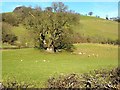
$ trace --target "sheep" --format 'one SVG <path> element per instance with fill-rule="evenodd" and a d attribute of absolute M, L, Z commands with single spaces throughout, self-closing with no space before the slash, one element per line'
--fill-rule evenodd
<path fill-rule="evenodd" d="M 82 53 L 83 52 L 79 52 L 80 56 Z"/>
<path fill-rule="evenodd" d="M 46 62 L 46 60 L 42 60 L 45 62 Z"/>

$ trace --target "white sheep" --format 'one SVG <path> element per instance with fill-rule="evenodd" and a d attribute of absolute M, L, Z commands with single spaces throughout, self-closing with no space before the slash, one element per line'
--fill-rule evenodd
<path fill-rule="evenodd" d="M 42 60 L 45 62 L 46 62 L 46 60 Z"/>
<path fill-rule="evenodd" d="M 79 52 L 80 56 L 82 53 L 83 52 Z"/>

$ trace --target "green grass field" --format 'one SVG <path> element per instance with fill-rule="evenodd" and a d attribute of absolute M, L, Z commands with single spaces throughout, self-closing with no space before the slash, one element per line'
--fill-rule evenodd
<path fill-rule="evenodd" d="M 80 16 L 80 25 L 76 27 L 75 28 L 74 30 L 82 35 L 84 34 L 84 36 L 100 37 L 107 39 L 109 38 L 110 39 L 114 40 L 118 39 L 118 23 L 117 22 L 103 19 L 89 16 Z"/>
<path fill-rule="evenodd" d="M 41 52 L 40 50 L 32 48 L 25 49 L 7 50 L 3 50 L 2 53 L 2 72 L 3 81 L 4 80 L 8 79 L 8 77 L 12 78 L 14 76 L 19 81 L 23 81 L 30 82 L 34 81 L 37 83 L 37 87 L 45 87 L 45 83 L 50 76 L 57 76 L 61 74 L 76 73 L 83 73 L 91 71 L 97 69 L 106 69 L 104 68 L 110 69 L 114 67 L 117 67 L 118 61 L 118 47 L 116 46 L 110 45 L 92 44 L 77 44 L 75 45 L 76 49 L 73 53 L 67 52 L 57 53 L 53 53 Z M 84 53 L 85 54 L 80 54 L 80 52 Z"/>

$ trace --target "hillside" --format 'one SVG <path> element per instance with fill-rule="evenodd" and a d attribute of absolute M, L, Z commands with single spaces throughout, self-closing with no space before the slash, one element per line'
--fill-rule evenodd
<path fill-rule="evenodd" d="M 103 19 L 94 17 L 86 16 L 80 16 L 80 25 L 73 28 L 75 29 L 72 29 L 76 32 L 80 33 L 80 34 L 85 36 L 87 37 L 89 36 L 95 38 L 93 37 L 98 38 L 102 38 L 114 40 L 118 39 L 118 23 L 114 21 L 110 21 Z M 21 25 L 17 27 L 13 27 L 12 31 L 13 29 L 13 31 L 19 38 L 23 36 L 23 34 L 28 35 L 24 33 L 28 32 L 27 31 L 27 29 L 25 28 Z"/>
<path fill-rule="evenodd" d="M 74 27 L 69 27 L 74 31 L 73 36 L 71 36 L 71 42 L 74 43 L 91 43 L 89 42 L 96 43 L 105 43 L 114 44 L 119 43 L 118 38 L 118 22 L 107 20 L 101 18 L 97 18 L 92 16 L 85 16 L 77 14 L 75 15 L 78 15 L 73 17 L 76 18 L 77 18 L 77 24 L 74 24 L 74 20 L 71 22 L 73 26 Z M 25 27 L 22 25 L 26 23 L 24 22 L 27 22 L 26 18 L 29 16 L 29 12 L 33 10 L 33 12 L 36 12 L 35 9 L 25 8 L 27 7 L 20 7 L 22 8 L 17 8 L 12 12 L 7 13 L 3 13 L 3 22 L 8 23 L 10 24 L 5 26 L 10 26 L 11 24 L 11 31 L 17 36 L 17 40 L 22 43 L 22 44 L 24 47 L 26 42 L 27 44 L 28 42 L 29 46 L 33 46 L 34 42 L 33 41 L 33 37 L 31 37 L 30 30 L 26 29 L 26 27 L 30 27 L 29 24 L 24 26 L 27 26 Z M 36 20 L 35 23 L 37 23 Z M 37 15 L 36 13 L 35 15 Z M 37 18 L 39 18 L 38 16 Z M 70 21 L 69 19 L 68 21 Z M 39 24 L 38 25 L 39 27 Z"/>
<path fill-rule="evenodd" d="M 84 36 L 100 37 L 102 37 L 103 39 L 103 37 L 107 39 L 108 38 L 113 40 L 118 39 L 118 23 L 114 21 L 111 21 L 99 18 L 87 16 L 80 16 L 80 25 L 74 28 L 76 29 L 73 29 L 77 32 L 81 33 L 82 36 L 84 33 Z"/>

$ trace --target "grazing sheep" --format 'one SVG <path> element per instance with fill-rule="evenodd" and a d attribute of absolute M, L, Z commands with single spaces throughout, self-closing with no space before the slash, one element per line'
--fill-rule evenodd
<path fill-rule="evenodd" d="M 28 43 L 26 41 L 25 45 L 28 46 Z"/>
<path fill-rule="evenodd" d="M 92 55 L 94 56 L 96 54 L 93 53 Z"/>
<path fill-rule="evenodd" d="M 42 60 L 45 62 L 46 62 L 46 60 Z"/>
<path fill-rule="evenodd" d="M 21 62 L 23 61 L 22 59 Z"/>
<path fill-rule="evenodd" d="M 80 56 L 82 53 L 83 52 L 79 52 Z"/>

